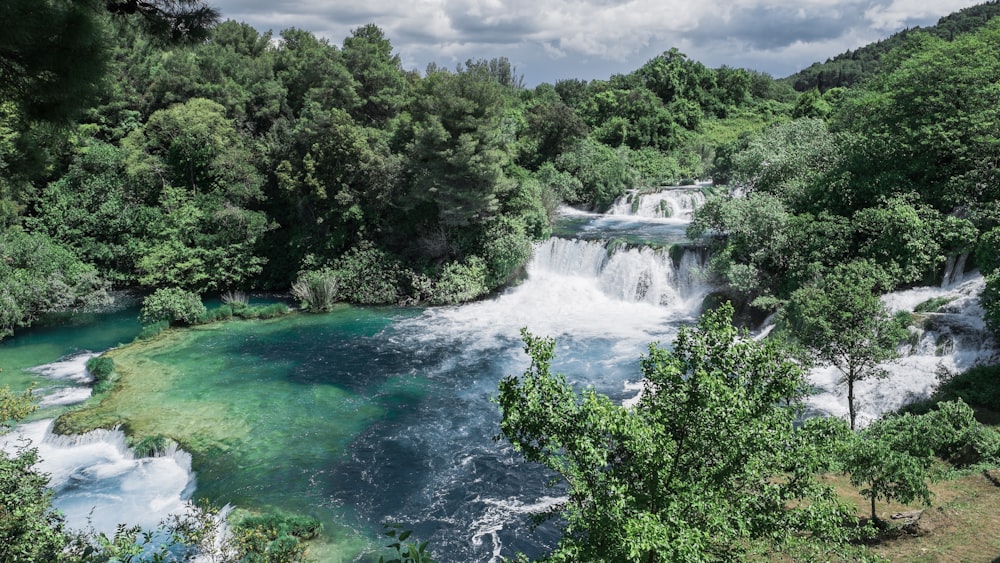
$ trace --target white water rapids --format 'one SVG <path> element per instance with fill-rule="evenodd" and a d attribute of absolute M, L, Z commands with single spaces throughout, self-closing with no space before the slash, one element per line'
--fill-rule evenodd
<path fill-rule="evenodd" d="M 705 200 L 703 188 L 675 188 L 618 201 L 608 215 L 577 213 L 565 218 L 575 230 L 537 245 L 523 282 L 488 299 L 460 306 L 431 308 L 393 318 L 390 328 L 376 335 L 388 350 L 397 348 L 415 357 L 435 350 L 447 358 L 439 365 L 414 367 L 411 375 L 428 379 L 436 395 L 400 433 L 386 436 L 374 431 L 368 438 L 392 444 L 415 443 L 414 451 L 441 449 L 418 459 L 429 480 L 411 484 L 411 503 L 396 505 L 401 517 L 424 522 L 437 558 L 446 561 L 499 559 L 555 540 L 528 540 L 527 514 L 560 503 L 559 494 L 533 485 L 510 446 L 493 442 L 498 415 L 491 399 L 501 376 L 522 371 L 527 361 L 521 349 L 519 329 L 557 338 L 557 368 L 578 386 L 591 386 L 625 402 L 641 389 L 636 361 L 652 341 L 669 344 L 680 326 L 695 323 L 703 299 L 712 289 L 703 276 L 706 257 L 700 250 L 670 251 L 670 246 L 680 241 L 691 211 Z M 175 450 L 156 458 L 135 459 L 119 431 L 104 431 L 73 438 L 51 437 L 49 420 L 26 424 L 5 438 L 11 449 L 19 436 L 30 439 L 44 458 L 42 470 L 52 474 L 57 507 L 65 511 L 72 527 L 84 527 L 91 512 L 96 529 L 112 533 L 118 521 L 152 527 L 168 514 L 182 510 L 195 485 L 189 455 Z M 921 314 L 922 328 L 902 350 L 906 357 L 886 365 L 890 378 L 862 382 L 857 389 L 861 418 L 864 422 L 934 390 L 939 372 L 961 370 L 996 357 L 995 344 L 986 335 L 977 298 L 983 287 L 980 276 L 963 281 L 957 260 L 946 287 L 924 288 L 884 296 L 892 310 L 908 310 L 933 297 L 955 297 L 937 313 Z M 35 369 L 37 373 L 61 382 L 42 399 L 56 405 L 77 402 L 90 395 L 83 354 Z M 816 369 L 809 375 L 818 392 L 808 399 L 812 413 L 847 417 L 846 391 L 836 370 Z M 382 475 L 375 464 L 386 461 L 385 449 L 353 448 L 362 474 Z M 621 240 L 652 242 L 657 248 Z"/>

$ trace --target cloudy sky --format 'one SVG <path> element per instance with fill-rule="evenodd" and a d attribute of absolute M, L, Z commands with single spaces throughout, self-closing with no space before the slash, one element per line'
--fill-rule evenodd
<path fill-rule="evenodd" d="M 723 65 L 752 68 L 781 78 L 815 62 L 885 37 L 906 27 L 932 25 L 942 16 L 983 0 L 208 0 L 228 19 L 244 21 L 263 31 L 296 27 L 314 32 L 339 45 L 352 29 L 371 22 L 384 30 L 407 69 L 423 70 L 430 61 L 449 68 L 464 60 L 507 56 L 529 86 L 566 78 L 599 79 L 634 70 L 654 56 L 673 47 L 712 68 Z"/>

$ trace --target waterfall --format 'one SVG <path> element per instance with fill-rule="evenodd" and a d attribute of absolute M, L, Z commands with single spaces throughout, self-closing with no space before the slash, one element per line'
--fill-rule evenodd
<path fill-rule="evenodd" d="M 880 365 L 889 375 L 884 379 L 865 379 L 856 384 L 859 422 L 866 424 L 884 413 L 893 411 L 912 401 L 927 398 L 940 383 L 941 379 L 979 365 L 995 363 L 1000 357 L 997 346 L 984 323 L 979 298 L 985 284 L 983 277 L 977 274 L 959 285 L 947 288 L 926 287 L 891 293 L 882 298 L 891 312 L 907 311 L 912 313 L 919 326 L 911 328 L 910 338 L 899 347 L 899 359 Z M 810 381 L 820 391 L 808 399 L 814 413 L 847 417 L 846 387 L 840 383 L 842 375 L 835 368 L 825 367 L 811 370 Z M 936 312 L 914 312 L 919 305 L 932 299 L 947 301 Z"/>
<path fill-rule="evenodd" d="M 648 193 L 632 192 L 618 198 L 607 213 L 611 215 L 628 215 L 658 219 L 672 219 L 689 221 L 694 211 L 704 203 L 707 198 L 702 187 L 671 187 L 658 192 Z"/>
<path fill-rule="evenodd" d="M 48 386 L 38 389 L 36 393 L 39 397 L 39 406 L 43 407 L 71 405 L 84 402 L 91 396 L 92 390 L 89 384 L 93 382 L 93 377 L 86 368 L 87 362 L 100 354 L 91 352 L 84 352 L 65 357 L 57 361 L 32 368 L 31 371 L 52 380 L 54 385 Z"/>
<path fill-rule="evenodd" d="M 942 288 L 946 288 L 957 283 L 961 283 L 964 279 L 964 273 L 969 254 L 967 251 L 966 253 L 951 256 L 947 259 L 941 285 Z"/>
<path fill-rule="evenodd" d="M 704 254 L 695 250 L 684 250 L 679 265 L 675 266 L 669 252 L 645 246 L 623 246 L 601 241 L 570 240 L 554 238 L 539 245 L 528 268 L 529 275 L 541 275 L 552 274 L 590 278 L 594 280 L 603 293 L 618 300 L 668 306 L 697 297 L 703 297 L 707 288 L 701 277 L 705 264 Z"/>
<path fill-rule="evenodd" d="M 97 430 L 78 436 L 59 436 L 51 434 L 53 420 L 47 419 L 20 425 L 8 434 L 0 436 L 0 448 L 11 453 L 26 444 L 38 449 L 40 458 L 37 469 L 50 475 L 50 487 L 56 492 L 54 506 L 65 514 L 69 527 L 83 529 L 90 525 L 99 532 L 113 534 L 118 524 L 124 522 L 152 529 L 171 514 L 186 511 L 186 501 L 194 491 L 195 481 L 191 466 L 191 455 L 174 447 L 154 457 L 137 458 L 127 445 L 124 433 L 119 430 Z"/>

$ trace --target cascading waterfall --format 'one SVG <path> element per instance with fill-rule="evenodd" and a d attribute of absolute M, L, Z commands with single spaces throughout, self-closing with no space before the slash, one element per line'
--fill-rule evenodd
<path fill-rule="evenodd" d="M 910 339 L 899 347 L 899 359 L 880 365 L 889 375 L 884 379 L 868 379 L 858 382 L 855 387 L 859 423 L 866 424 L 887 412 L 893 411 L 910 402 L 928 397 L 940 383 L 942 379 L 976 366 L 1000 362 L 1000 353 L 983 320 L 983 311 L 978 301 L 985 282 L 980 274 L 972 274 L 967 281 L 941 288 L 926 287 L 891 293 L 882 298 L 891 312 L 912 312 L 921 328 L 911 328 Z M 813 413 L 847 417 L 846 385 L 840 383 L 842 376 L 834 367 L 812 369 L 810 380 L 821 391 L 810 397 L 808 402 Z M 935 312 L 925 313 L 914 312 L 918 305 L 933 299 L 948 301 Z"/>
<path fill-rule="evenodd" d="M 705 265 L 703 254 L 695 250 L 684 250 L 680 264 L 675 266 L 668 250 L 657 250 L 647 246 L 626 246 L 613 243 L 553 238 L 539 245 L 529 266 L 530 275 L 556 274 L 566 276 L 592 277 L 606 295 L 628 302 L 639 302 L 667 306 L 704 295 L 706 286 L 700 280 Z"/>
<path fill-rule="evenodd" d="M 195 486 L 190 455 L 174 447 L 153 457 L 137 458 L 127 445 L 124 433 L 119 430 L 96 430 L 80 436 L 58 436 L 51 433 L 53 420 L 47 419 L 20 425 L 9 434 L 0 437 L 0 448 L 10 453 L 27 444 L 38 449 L 40 460 L 37 469 L 50 475 L 50 486 L 55 492 L 54 507 L 63 512 L 71 529 L 84 529 L 92 525 L 94 530 L 112 535 L 119 523 L 127 523 L 153 529 L 169 515 L 183 513 Z"/>
<path fill-rule="evenodd" d="M 126 444 L 126 436 L 119 430 L 97 430 L 78 436 L 60 436 L 52 434 L 53 419 L 44 419 L 20 425 L 11 433 L 0 436 L 0 449 L 12 453 L 27 445 L 38 449 L 40 459 L 39 470 L 50 475 L 50 486 L 56 493 L 54 507 L 63 512 L 70 527 L 81 530 L 92 526 L 94 530 L 112 535 L 119 524 L 124 522 L 152 529 L 171 514 L 179 514 L 186 510 L 186 501 L 194 491 L 195 480 L 191 465 L 191 456 L 174 445 L 152 457 L 138 458 Z M 86 368 L 87 361 L 99 354 L 91 352 L 82 352 L 30 369 L 55 385 L 40 388 L 40 407 L 78 404 L 90 397 L 93 378 Z"/>
<path fill-rule="evenodd" d="M 694 211 L 704 203 L 706 199 L 704 187 L 694 187 L 673 187 L 650 193 L 632 192 L 618 198 L 608 211 L 608 215 L 628 215 L 656 219 L 674 219 L 682 221 L 689 221 Z"/>

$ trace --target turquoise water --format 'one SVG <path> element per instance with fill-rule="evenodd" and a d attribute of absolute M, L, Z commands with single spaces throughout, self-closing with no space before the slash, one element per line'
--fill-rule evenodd
<path fill-rule="evenodd" d="M 501 415 L 492 401 L 501 377 L 522 372 L 527 365 L 519 335 L 520 328 L 558 338 L 555 368 L 579 386 L 591 386 L 619 401 L 634 397 L 639 379 L 638 359 L 651 341 L 670 341 L 679 325 L 693 321 L 699 297 L 667 303 L 626 302 L 608 287 L 649 282 L 643 254 L 623 256 L 605 271 L 601 263 L 572 264 L 608 255 L 588 245 L 563 245 L 547 259 L 559 262 L 532 261 L 526 281 L 502 294 L 465 306 L 421 309 L 343 307 L 323 316 L 300 314 L 268 321 L 237 321 L 173 332 L 146 344 L 114 351 L 116 365 L 129 372 L 119 391 L 99 409 L 137 434 L 162 434 L 175 439 L 192 452 L 197 485 L 195 496 L 238 507 L 277 509 L 317 516 L 324 524 L 326 536 L 313 554 L 325 561 L 376 558 L 382 522 L 400 522 L 429 546 L 439 561 L 487 561 L 522 553 L 538 556 L 559 539 L 552 523 L 533 529 L 529 516 L 559 502 L 565 492 L 545 486 L 551 476 L 538 467 L 525 464 L 507 443 L 495 440 Z M 98 350 L 129 340 L 138 330 L 134 311 L 113 314 L 76 327 L 26 330 L 0 345 L 1 376 L 47 383 L 45 378 L 21 370 L 82 350 Z"/>

